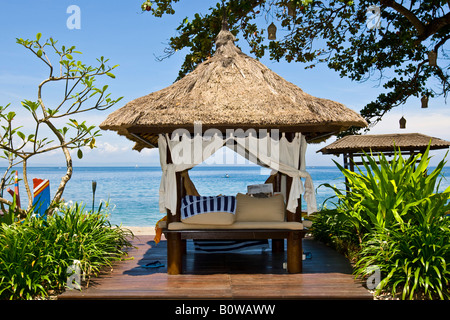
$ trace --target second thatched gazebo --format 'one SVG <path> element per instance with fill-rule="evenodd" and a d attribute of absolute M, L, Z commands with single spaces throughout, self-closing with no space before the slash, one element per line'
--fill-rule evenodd
<path fill-rule="evenodd" d="M 419 133 L 409 133 L 403 134 L 396 133 L 392 134 L 364 135 L 352 135 L 346 136 L 317 151 L 323 154 L 330 154 L 338 156 L 342 154 L 344 159 L 344 168 L 354 171 L 354 165 L 363 164 L 360 162 L 355 162 L 353 158 L 362 156 L 365 154 L 379 155 L 381 152 L 386 156 L 392 155 L 399 150 L 404 154 L 408 153 L 411 157 L 420 153 L 423 154 L 428 147 L 432 150 L 447 149 L 450 147 L 450 142 L 444 140 Z"/>
<path fill-rule="evenodd" d="M 272 169 L 271 181 L 275 192 L 282 192 L 286 203 L 286 220 L 300 224 L 294 228 L 301 228 L 301 210 L 300 196 L 303 192 L 310 213 L 315 210 L 315 200 L 314 189 L 310 175 L 306 171 L 305 156 L 306 142 L 328 137 L 352 126 L 364 127 L 368 124 L 360 115 L 337 102 L 311 96 L 293 84 L 285 80 L 258 61 L 244 54 L 234 44 L 235 36 L 227 30 L 222 30 L 216 40 L 216 52 L 211 58 L 198 65 L 193 72 L 166 88 L 134 100 L 111 114 L 100 126 L 103 130 L 112 130 L 135 142 L 134 150 L 158 147 L 163 172 L 160 190 L 160 212 L 167 212 L 167 230 L 173 230 L 180 226 L 180 205 L 182 197 L 187 194 L 190 182 L 186 171 L 205 160 L 218 149 L 226 145 L 248 159 Z M 181 273 L 181 239 L 179 235 L 169 234 L 168 245 L 168 272 L 174 274 Z M 301 272 L 301 240 L 297 235 L 288 245 L 288 272 Z M 209 132 L 214 132 L 208 137 L 201 137 Z M 271 130 L 267 136 L 262 130 Z M 241 137 L 236 132 L 245 132 Z"/>

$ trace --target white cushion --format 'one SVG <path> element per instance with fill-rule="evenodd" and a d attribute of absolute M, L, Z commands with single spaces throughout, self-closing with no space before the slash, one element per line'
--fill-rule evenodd
<path fill-rule="evenodd" d="M 194 225 L 203 224 L 227 225 L 228 225 L 232 224 L 235 220 L 235 215 L 231 213 L 227 212 L 210 212 L 206 213 L 203 213 L 199 214 L 183 219 L 181 219 L 182 222 L 188 224 L 196 224 Z"/>

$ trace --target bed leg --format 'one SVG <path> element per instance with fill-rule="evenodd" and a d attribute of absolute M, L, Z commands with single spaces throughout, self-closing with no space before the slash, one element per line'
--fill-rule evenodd
<path fill-rule="evenodd" d="M 287 240 L 287 269 L 288 273 L 302 273 L 302 253 L 303 255 L 302 248 L 302 234 L 299 232 L 289 232 Z"/>
<path fill-rule="evenodd" d="M 167 260 L 168 274 L 173 275 L 182 274 L 182 252 L 183 254 L 181 235 L 180 233 L 169 233 L 167 240 Z"/>
<path fill-rule="evenodd" d="M 272 239 L 272 253 L 283 253 L 284 251 L 284 239 Z"/>
<path fill-rule="evenodd" d="M 186 254 L 187 252 L 187 240 L 185 239 L 183 239 L 181 240 L 182 254 Z"/>

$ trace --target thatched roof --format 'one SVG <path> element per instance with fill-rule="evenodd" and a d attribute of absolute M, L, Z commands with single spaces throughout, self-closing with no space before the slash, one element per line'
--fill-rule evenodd
<path fill-rule="evenodd" d="M 136 99 L 111 114 L 99 127 L 105 130 L 113 130 L 137 142 L 135 149 L 146 147 L 144 140 L 156 144 L 157 133 L 171 132 L 177 128 L 193 129 L 194 122 L 201 122 L 203 129 L 215 128 L 220 130 L 241 128 L 245 130 L 249 128 L 278 129 L 285 132 L 301 132 L 309 138 L 339 132 L 352 126 L 363 127 L 368 125 L 361 116 L 340 103 L 311 96 L 293 84 L 285 80 L 258 61 L 244 54 L 234 44 L 235 38 L 231 32 L 222 29 L 216 40 L 216 52 L 211 58 L 197 66 L 195 70 L 167 88 Z"/>
<path fill-rule="evenodd" d="M 383 152 L 394 151 L 394 149 L 399 149 L 402 151 L 424 151 L 430 143 L 430 149 L 442 149 L 449 148 L 450 142 L 437 138 L 417 133 L 409 133 L 407 134 L 392 134 L 370 135 L 356 135 L 346 136 L 317 151 L 326 154 L 336 154 L 364 152 Z"/>

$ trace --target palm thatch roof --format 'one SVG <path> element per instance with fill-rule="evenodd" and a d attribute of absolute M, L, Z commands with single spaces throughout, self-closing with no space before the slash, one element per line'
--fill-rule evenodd
<path fill-rule="evenodd" d="M 204 131 L 210 128 L 222 130 L 231 129 L 278 129 L 283 132 L 302 132 L 309 139 L 319 136 L 331 135 L 353 126 L 364 127 L 368 125 L 360 115 L 340 103 L 325 99 L 313 97 L 275 73 L 258 61 L 241 52 L 234 44 L 235 38 L 231 32 L 222 29 L 216 40 L 216 52 L 212 57 L 200 64 L 188 75 L 166 88 L 131 101 L 121 108 L 110 114 L 99 128 L 106 130 L 113 130 L 136 142 L 134 149 L 140 150 L 144 147 L 157 146 L 157 134 L 171 132 L 177 128 L 185 128 L 192 132 L 195 122 L 200 122 Z"/>
<path fill-rule="evenodd" d="M 385 152 L 394 151 L 394 149 L 399 149 L 402 151 L 424 151 L 430 144 L 430 149 L 442 149 L 449 148 L 450 142 L 437 138 L 418 133 L 410 133 L 406 134 L 392 134 L 370 135 L 356 135 L 346 136 L 317 151 L 326 154 L 338 154 L 368 152 Z"/>

